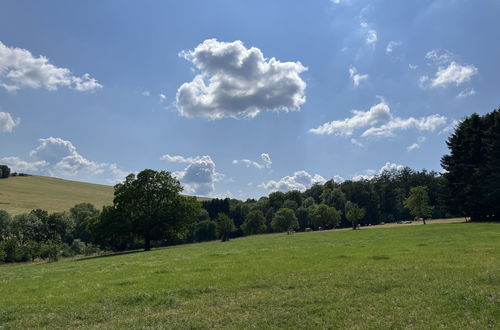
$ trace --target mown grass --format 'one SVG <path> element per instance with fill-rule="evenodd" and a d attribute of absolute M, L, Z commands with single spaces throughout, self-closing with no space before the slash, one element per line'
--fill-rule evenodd
<path fill-rule="evenodd" d="M 225 243 L 211 242 L 113 256 L 63 260 L 56 263 L 0 266 L 0 327 L 11 328 L 290 328 L 381 328 L 456 328 L 499 328 L 500 312 L 500 224 L 482 223 L 458 223 L 386 228 L 364 230 L 265 235 L 234 240 Z"/>

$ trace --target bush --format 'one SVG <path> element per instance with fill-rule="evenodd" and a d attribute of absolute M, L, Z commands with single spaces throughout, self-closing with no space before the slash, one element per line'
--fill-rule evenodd
<path fill-rule="evenodd" d="M 217 225 L 215 221 L 209 220 L 205 220 L 198 223 L 197 222 L 194 232 L 194 240 L 197 242 L 207 241 L 214 240 L 217 238 Z"/>

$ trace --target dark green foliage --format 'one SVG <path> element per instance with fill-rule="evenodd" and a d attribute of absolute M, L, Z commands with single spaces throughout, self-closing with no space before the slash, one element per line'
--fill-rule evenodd
<path fill-rule="evenodd" d="M 299 207 L 295 212 L 295 214 L 299 223 L 299 230 L 303 231 L 310 226 L 309 209 L 305 207 L 301 206 L 303 207 Z"/>
<path fill-rule="evenodd" d="M 271 225 L 274 231 L 278 232 L 282 232 L 286 231 L 289 234 L 294 230 L 299 228 L 299 224 L 297 219 L 293 210 L 285 208 L 280 208 L 275 214 L 272 221 Z"/>
<path fill-rule="evenodd" d="M 279 191 L 277 191 L 269 194 L 269 205 L 275 212 L 281 208 L 282 208 L 283 202 L 284 202 L 286 198 L 284 193 Z"/>
<path fill-rule="evenodd" d="M 345 214 L 347 219 L 352 225 L 353 230 L 357 228 L 357 225 L 361 219 L 365 216 L 365 212 L 366 213 L 364 209 L 359 207 L 358 205 L 349 201 L 346 203 L 345 210 Z"/>
<path fill-rule="evenodd" d="M 90 233 L 87 228 L 88 228 L 89 220 L 94 217 L 99 215 L 99 211 L 90 203 L 81 203 L 76 205 L 69 210 L 70 215 L 74 223 L 74 231 L 73 235 L 77 238 L 83 242 L 89 243 L 91 241 L 91 237 Z"/>
<path fill-rule="evenodd" d="M 250 235 L 263 233 L 267 231 L 267 227 L 265 224 L 265 218 L 263 213 L 259 210 L 253 210 L 246 215 L 245 220 L 242 226 L 242 230 L 246 235 Z"/>
<path fill-rule="evenodd" d="M 333 207 L 330 207 L 324 204 L 318 204 L 320 205 L 313 206 L 308 209 L 309 213 L 309 217 L 311 226 L 315 228 L 320 228 L 318 227 L 327 228 L 334 228 L 340 224 L 341 212 L 337 210 Z"/>
<path fill-rule="evenodd" d="M 131 222 L 133 233 L 141 237 L 144 241 L 144 247 L 146 251 L 150 250 L 152 241 L 177 239 L 179 234 L 185 235 L 187 230 L 196 219 L 199 214 L 199 205 L 195 200 L 180 195 L 182 188 L 178 180 L 173 177 L 170 172 L 162 171 L 156 171 L 147 169 L 140 172 L 137 176 L 130 174 L 124 182 L 115 186 L 115 192 L 114 205 L 122 216 Z"/>
<path fill-rule="evenodd" d="M 105 249 L 118 250 L 124 250 L 134 246 L 135 239 L 133 233 L 133 225 L 130 219 L 126 217 L 114 206 L 105 206 L 99 216 L 95 216 L 89 220 L 88 230 L 91 234 L 92 241 Z"/>
<path fill-rule="evenodd" d="M 3 210 L 0 210 L 0 241 L 7 238 L 9 236 L 10 232 L 10 228 L 12 220 L 12 219 L 11 215 L 7 212 Z"/>
<path fill-rule="evenodd" d="M 216 218 L 220 212 L 221 213 L 229 214 L 230 208 L 230 198 L 222 199 L 214 198 L 216 199 L 210 199 L 212 200 L 202 202 L 202 207 L 206 210 L 207 210 L 211 219 L 216 219 Z"/>
<path fill-rule="evenodd" d="M 217 239 L 217 224 L 215 221 L 209 220 L 204 220 L 197 223 L 194 230 L 194 240 L 197 242 L 209 241 Z"/>
<path fill-rule="evenodd" d="M 464 216 L 470 217 L 472 221 L 499 220 L 500 210 L 500 108 L 481 117 L 475 113 L 461 121 L 447 142 L 450 154 L 442 157 L 441 162 L 443 168 L 447 171 L 444 175 L 446 191 L 445 200 L 448 208 Z"/>
<path fill-rule="evenodd" d="M 218 217 L 217 218 L 217 230 L 219 237 L 220 238 L 222 242 L 228 241 L 230 237 L 230 234 L 236 230 L 236 228 L 234 224 L 234 222 L 230 217 L 223 213 L 219 213 Z"/>
<path fill-rule="evenodd" d="M 0 178 L 8 178 L 10 176 L 11 170 L 7 165 L 0 165 Z"/>
<path fill-rule="evenodd" d="M 290 209 L 295 210 L 299 207 L 298 206 L 297 202 L 293 200 L 288 199 L 284 201 L 282 205 L 283 208 L 287 208 Z"/>

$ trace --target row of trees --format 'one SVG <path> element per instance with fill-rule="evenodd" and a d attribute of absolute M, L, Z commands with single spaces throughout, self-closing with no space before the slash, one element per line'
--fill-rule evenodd
<path fill-rule="evenodd" d="M 447 207 L 460 214 L 470 217 L 472 221 L 498 220 L 500 215 L 500 108 L 483 116 L 473 114 L 461 121 L 447 142 L 451 153 L 442 157 L 441 163 L 446 172 L 444 174 L 445 190 Z"/>
<path fill-rule="evenodd" d="M 87 227 L 89 220 L 100 213 L 92 204 L 83 203 L 76 205 L 67 212 L 56 212 L 50 214 L 46 211 L 39 209 L 26 213 L 13 216 L 0 209 L 0 262 L 11 262 L 32 261 L 39 259 L 57 260 L 60 255 L 67 256 L 92 253 L 98 250 L 95 246 L 91 244 L 92 239 Z"/>
<path fill-rule="evenodd" d="M 162 171 L 144 170 L 137 175 L 131 174 L 121 183 L 115 186 L 113 205 L 104 207 L 101 213 L 89 204 L 78 204 L 68 212 L 49 214 L 41 209 L 13 217 L 4 212 L 0 212 L 0 261 L 13 261 L 32 260 L 36 258 L 54 258 L 50 251 L 70 250 L 76 253 L 79 247 L 91 249 L 93 243 L 104 249 L 120 250 L 141 247 L 148 251 L 153 246 L 205 241 L 219 238 L 223 241 L 239 236 L 271 232 L 290 232 L 297 230 L 321 229 L 374 224 L 415 218 L 461 216 L 470 216 L 472 220 L 497 220 L 500 211 L 500 109 L 484 116 L 474 114 L 462 121 L 447 142 L 451 153 L 442 157 L 442 165 L 446 171 L 444 175 L 424 170 L 418 172 L 408 168 L 385 171 L 369 180 L 337 182 L 331 180 L 321 185 L 317 184 L 305 191 L 274 192 L 257 200 L 213 199 L 200 203 L 193 197 L 182 196 L 180 183 L 168 172 Z"/>

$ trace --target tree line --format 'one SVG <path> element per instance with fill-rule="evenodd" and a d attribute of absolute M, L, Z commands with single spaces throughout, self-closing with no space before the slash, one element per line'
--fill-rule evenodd
<path fill-rule="evenodd" d="M 98 250 L 120 250 L 142 248 L 149 250 L 153 247 L 221 239 L 225 241 L 239 236 L 278 232 L 306 231 L 371 225 L 420 218 L 443 218 L 455 216 L 466 216 L 473 220 L 498 221 L 500 192 L 500 109 L 483 116 L 474 114 L 461 121 L 447 142 L 451 154 L 442 157 L 442 165 L 446 171 L 443 175 L 432 171 L 417 171 L 407 168 L 387 170 L 370 179 L 337 183 L 332 180 L 313 186 L 305 191 L 273 192 L 258 199 L 215 199 L 199 202 L 195 198 L 181 195 L 182 187 L 170 172 L 149 170 L 127 176 L 124 182 L 115 186 L 113 205 L 106 206 L 100 211 L 90 204 L 78 204 L 67 212 L 49 214 L 41 209 L 12 217 L 6 211 L 0 211 L 0 263 L 41 259 L 55 260 L 61 255 L 92 253 Z"/>

